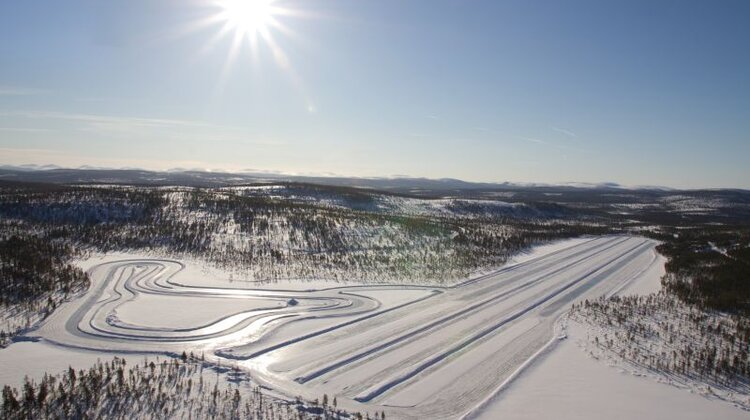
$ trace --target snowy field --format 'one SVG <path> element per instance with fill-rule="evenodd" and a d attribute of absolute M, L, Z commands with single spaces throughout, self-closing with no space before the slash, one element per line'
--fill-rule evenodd
<path fill-rule="evenodd" d="M 601 361 L 592 358 L 577 345 L 578 339 L 585 339 L 586 331 L 576 328 L 568 328 L 568 339 L 559 341 L 555 348 L 527 370 L 504 391 L 500 393 L 485 406 L 469 417 L 484 420 L 503 419 L 531 420 L 553 418 L 557 420 L 593 419 L 626 420 L 630 419 L 649 420 L 677 419 L 685 420 L 723 419 L 728 420 L 750 419 L 750 413 L 723 402 L 706 398 L 679 388 L 656 382 L 651 378 L 633 375 L 615 366 L 609 366 Z"/>
<path fill-rule="evenodd" d="M 466 415 L 487 418 L 581 418 L 600 418 L 630 400 L 646 399 L 656 404 L 662 395 L 677 402 L 666 404 L 649 417 L 632 407 L 625 417 L 662 418 L 690 409 L 690 413 L 717 413 L 720 418 L 747 418 L 747 413 L 668 386 L 625 375 L 589 358 L 569 340 L 559 340 L 559 319 L 575 301 L 618 293 L 643 293 L 657 289 L 664 262 L 655 252 L 655 241 L 637 237 L 608 236 L 561 242 L 518 257 L 513 264 L 451 287 L 396 285 L 326 287 L 322 282 L 317 289 L 250 289 L 247 284 L 183 261 L 119 256 L 91 259 L 81 263 L 91 273 L 92 287 L 83 297 L 62 306 L 40 326 L 23 337 L 27 340 L 0 351 L 0 382 L 18 386 L 24 373 L 37 378 L 44 370 L 59 371 L 71 364 L 85 367 L 99 358 L 123 353 L 137 359 L 145 354 L 179 354 L 183 351 L 203 354 L 208 362 L 244 368 L 253 380 L 286 397 L 320 398 L 324 393 L 336 397 L 341 408 L 357 411 L 385 411 L 389 418 L 458 418 Z M 586 394 L 598 400 L 586 406 Z"/>

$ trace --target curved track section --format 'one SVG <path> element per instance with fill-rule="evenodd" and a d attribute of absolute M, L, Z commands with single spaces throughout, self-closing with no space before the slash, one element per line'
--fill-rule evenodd
<path fill-rule="evenodd" d="M 654 260 L 656 242 L 642 238 L 612 236 L 595 238 L 464 283 L 451 288 L 407 286 L 372 286 L 348 287 L 302 292 L 190 286 L 178 280 L 184 266 L 176 260 L 123 260 L 99 265 L 89 270 L 94 284 L 85 297 L 60 307 L 34 334 L 57 344 L 89 349 L 122 352 L 202 352 L 214 360 L 229 359 L 253 373 L 255 379 L 285 394 L 315 398 L 324 393 L 337 396 L 341 406 L 364 411 L 385 410 L 391 418 L 455 418 L 471 410 L 552 339 L 555 320 L 575 301 L 613 293 L 638 277 Z"/>

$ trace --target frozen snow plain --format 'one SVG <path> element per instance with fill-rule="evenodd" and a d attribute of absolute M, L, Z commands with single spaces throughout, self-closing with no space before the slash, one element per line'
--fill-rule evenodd
<path fill-rule="evenodd" d="M 555 338 L 555 321 L 573 302 L 617 291 L 639 277 L 656 262 L 655 241 L 637 237 L 609 236 L 589 239 L 448 288 L 417 286 L 355 286 L 306 291 L 253 290 L 227 284 L 215 288 L 182 279 L 184 265 L 177 261 L 145 259 L 106 262 L 91 268 L 92 287 L 84 297 L 61 307 L 36 330 L 26 335 L 69 347 L 125 353 L 203 352 L 208 359 L 247 368 L 255 380 L 284 395 L 318 398 L 324 393 L 337 397 L 341 408 L 365 411 L 383 410 L 392 418 L 457 418 L 471 412 Z"/>

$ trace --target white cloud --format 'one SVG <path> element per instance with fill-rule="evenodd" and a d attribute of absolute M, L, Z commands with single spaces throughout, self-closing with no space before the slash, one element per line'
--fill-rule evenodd
<path fill-rule="evenodd" d="M 520 138 L 528 142 L 545 145 L 552 146 L 554 146 L 552 144 L 544 140 L 543 140 L 536 138 L 526 137 L 522 137 Z"/>
<path fill-rule="evenodd" d="M 571 138 L 577 138 L 577 137 L 576 133 L 573 132 L 568 130 L 556 127 L 552 127 L 552 130 L 556 131 L 565 135 Z"/>

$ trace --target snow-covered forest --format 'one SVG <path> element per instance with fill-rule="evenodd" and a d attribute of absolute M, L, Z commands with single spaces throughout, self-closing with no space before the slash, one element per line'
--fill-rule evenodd
<path fill-rule="evenodd" d="M 280 281 L 301 283 L 327 280 L 343 284 L 422 285 L 445 288 L 498 267 L 532 246 L 555 240 L 587 235 L 622 234 L 646 236 L 659 241 L 658 252 L 667 258 L 661 291 L 653 295 L 589 299 L 573 307 L 571 319 L 588 327 L 591 353 L 660 375 L 669 381 L 710 391 L 742 406 L 750 406 L 743 398 L 749 393 L 750 290 L 747 286 L 750 230 L 747 220 L 726 210 L 743 205 L 712 198 L 657 197 L 622 194 L 616 198 L 575 191 L 574 197 L 560 193 L 535 193 L 532 200 L 504 195 L 493 198 L 463 194 L 431 196 L 341 187 L 286 183 L 203 188 L 184 186 L 60 185 L 16 183 L 0 187 L 0 345 L 6 346 L 32 329 L 63 303 L 83 294 L 89 287 L 89 277 L 75 265 L 91 256 L 119 252 L 192 261 L 231 274 L 230 281 L 250 281 L 261 286 Z M 227 418 L 383 418 L 383 414 L 345 413 L 329 395 L 292 401 L 268 396 L 258 388 L 231 386 L 204 372 L 214 364 L 185 355 L 135 367 L 120 359 L 96 364 L 87 370 L 48 374 L 41 380 L 30 380 L 20 389 L 4 388 L 2 414 L 6 418 L 116 417 L 124 406 L 134 407 L 127 417 L 183 416 Z"/>
<path fill-rule="evenodd" d="M 615 358 L 650 372 L 655 372 L 668 380 L 696 387 L 707 386 L 725 394 L 727 399 L 739 398 L 738 403 L 747 406 L 750 402 L 747 397 L 750 393 L 750 320 L 746 317 L 701 309 L 697 305 L 687 304 L 665 292 L 643 296 L 616 297 L 585 302 L 576 306 L 572 310 L 574 320 L 591 326 L 589 340 L 596 350 L 608 357 Z"/>
<path fill-rule="evenodd" d="M 126 187 L 66 187 L 56 191 L 39 190 L 34 188 L 3 190 L 0 199 L 0 216 L 37 236 L 59 240 L 83 250 L 104 252 L 128 250 L 144 250 L 163 255 L 189 255 L 222 267 L 239 270 L 245 279 L 268 281 L 287 278 L 304 279 L 352 279 L 371 282 L 404 282 L 450 283 L 479 269 L 501 265 L 512 255 L 530 245 L 553 239 L 606 231 L 599 222 L 580 217 L 560 216 L 559 211 L 524 205 L 509 205 L 503 202 L 459 200 L 423 200 L 367 193 L 336 195 L 336 191 L 327 191 L 327 199 L 317 196 L 316 202 L 286 197 L 247 194 L 247 189 L 144 188 Z M 361 211 L 363 201 L 386 203 Z"/>
<path fill-rule="evenodd" d="M 337 407 L 336 399 L 323 395 L 321 399 L 307 403 L 300 401 L 288 401 L 267 396 L 258 388 L 240 391 L 239 385 L 220 383 L 217 375 L 197 357 L 183 353 L 182 357 L 158 360 L 144 359 L 142 364 L 130 365 L 123 359 L 116 357 L 109 361 L 98 362 L 86 370 L 69 368 L 66 372 L 45 376 L 38 382 L 27 379 L 20 390 L 7 386 L 3 387 L 0 414 L 3 419 L 56 418 L 97 418 L 128 419 L 132 418 L 245 419 L 303 420 L 312 419 L 383 419 L 378 413 L 349 413 Z"/>
<path fill-rule="evenodd" d="M 80 269 L 70 264 L 70 259 L 76 253 L 71 245 L 61 241 L 49 241 L 8 225 L 4 225 L 5 229 L 0 235 L 0 347 L 7 345 L 10 338 L 49 315 L 58 305 L 78 293 L 88 288 L 89 283 L 87 275 Z"/>

